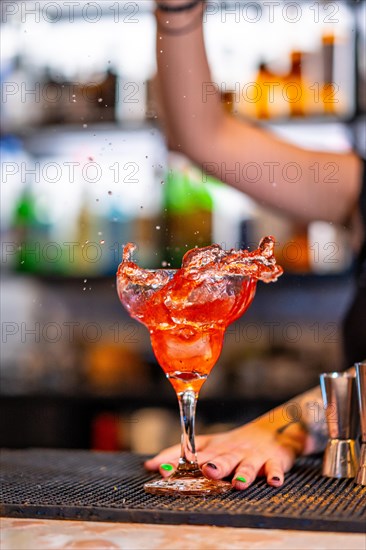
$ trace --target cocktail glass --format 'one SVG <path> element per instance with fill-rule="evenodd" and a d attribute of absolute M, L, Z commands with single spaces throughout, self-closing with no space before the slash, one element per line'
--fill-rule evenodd
<path fill-rule="evenodd" d="M 117 288 L 120 300 L 132 317 L 144 324 L 149 329 L 152 348 L 159 363 L 176 392 L 179 404 L 182 434 L 181 439 L 181 454 L 176 471 L 167 478 L 144 484 L 145 491 L 151 493 L 181 495 L 195 495 L 223 493 L 231 489 L 231 484 L 225 481 L 206 478 L 199 466 L 195 444 L 195 413 L 199 392 L 220 354 L 226 327 L 244 313 L 253 300 L 258 279 L 268 282 L 276 279 L 283 271 L 276 263 L 273 255 L 274 239 L 266 237 L 255 252 L 235 251 L 226 252 L 217 245 L 200 249 L 193 249 L 184 256 L 181 269 L 144 270 L 131 261 L 135 246 L 130 243 L 124 249 L 123 259 L 117 274 Z"/>

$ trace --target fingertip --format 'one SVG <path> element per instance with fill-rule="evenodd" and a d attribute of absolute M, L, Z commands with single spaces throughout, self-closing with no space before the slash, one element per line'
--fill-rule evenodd
<path fill-rule="evenodd" d="M 163 477 L 167 477 L 171 475 L 172 474 L 174 470 L 174 466 L 172 464 L 168 463 L 164 463 L 159 465 L 159 469 L 160 473 Z"/>
<path fill-rule="evenodd" d="M 275 487 L 279 487 L 283 485 L 284 481 L 284 476 L 281 474 L 277 474 L 275 475 L 269 475 L 267 478 L 267 483 L 272 486 Z"/>
<path fill-rule="evenodd" d="M 148 459 L 150 460 L 145 461 L 143 465 L 146 470 L 154 471 L 158 470 L 159 466 L 159 462 L 157 462 L 153 459 Z"/>
<path fill-rule="evenodd" d="M 278 460 L 271 459 L 266 462 L 264 469 L 264 473 L 266 477 L 267 484 L 274 487 L 279 487 L 284 484 L 285 470 L 282 463 Z"/>
<path fill-rule="evenodd" d="M 219 467 L 215 464 L 211 462 L 202 465 L 202 470 L 207 477 L 214 479 L 219 479 L 220 477 L 220 471 Z"/>
<path fill-rule="evenodd" d="M 250 483 L 244 476 L 235 476 L 237 477 L 233 478 L 232 483 L 233 487 L 238 490 L 243 490 L 249 487 Z"/>

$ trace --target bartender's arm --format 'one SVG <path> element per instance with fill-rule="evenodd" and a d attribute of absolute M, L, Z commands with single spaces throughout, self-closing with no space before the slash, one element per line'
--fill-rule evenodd
<path fill-rule="evenodd" d="M 303 221 L 319 219 L 342 223 L 347 220 L 359 197 L 361 175 L 361 161 L 353 152 L 342 154 L 306 150 L 278 139 L 272 134 L 244 120 L 238 120 L 223 110 L 218 92 L 213 87 L 205 50 L 202 24 L 204 1 L 184 0 L 160 0 L 157 4 L 156 14 L 157 24 L 157 57 L 159 82 L 171 148 L 182 152 L 203 168 L 218 178 L 246 193 L 262 204 L 270 206 Z M 255 163 L 260 167 L 262 176 L 259 181 L 250 181 L 243 170 L 235 170 L 238 162 L 243 166 L 248 163 Z M 281 177 L 281 168 L 290 161 L 301 167 L 296 182 Z M 316 180 L 312 167 L 315 162 L 319 163 L 320 177 Z M 328 177 L 330 165 L 335 169 L 334 177 Z"/>

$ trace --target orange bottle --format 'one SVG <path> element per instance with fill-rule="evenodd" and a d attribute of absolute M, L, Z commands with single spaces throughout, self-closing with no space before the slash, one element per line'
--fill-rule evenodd
<path fill-rule="evenodd" d="M 302 53 L 299 51 L 293 51 L 291 54 L 291 65 L 290 72 L 286 75 L 283 90 L 284 96 L 289 105 L 290 117 L 303 117 L 306 113 L 306 106 L 305 89 L 302 72 Z"/>

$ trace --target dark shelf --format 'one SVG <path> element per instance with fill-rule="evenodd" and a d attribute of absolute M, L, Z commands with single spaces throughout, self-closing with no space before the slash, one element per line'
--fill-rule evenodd
<path fill-rule="evenodd" d="M 177 401 L 172 390 L 169 396 L 162 396 L 156 392 L 152 392 L 147 395 L 127 395 L 115 396 L 38 394 L 11 396 L 2 395 L 0 402 L 0 447 L 15 448 L 39 447 L 62 448 L 91 448 L 93 420 L 101 413 L 110 413 L 117 415 L 124 415 L 125 423 L 134 421 L 131 415 L 142 408 L 166 408 L 178 417 Z M 197 417 L 200 422 L 207 426 L 216 423 L 230 423 L 238 425 L 253 419 L 279 404 L 277 401 L 237 398 L 228 397 L 217 399 L 203 397 L 199 399 Z"/>

